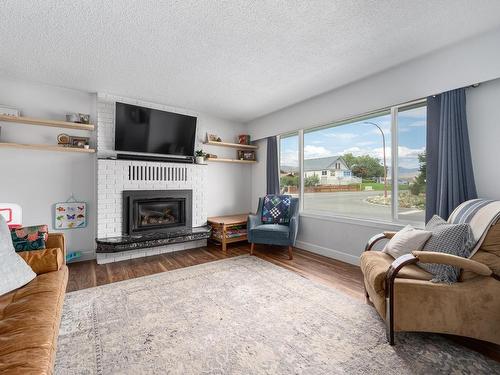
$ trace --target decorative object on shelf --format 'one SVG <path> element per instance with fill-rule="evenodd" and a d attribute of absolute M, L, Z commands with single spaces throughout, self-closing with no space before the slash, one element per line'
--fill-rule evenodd
<path fill-rule="evenodd" d="M 20 115 L 20 111 L 17 109 L 12 107 L 1 105 L 0 106 L 0 115 L 3 115 L 15 117 L 19 117 Z"/>
<path fill-rule="evenodd" d="M 5 218 L 6 222 L 10 229 L 17 228 L 22 226 L 22 209 L 20 205 L 13 203 L 0 203 L 0 215 Z"/>
<path fill-rule="evenodd" d="M 204 151 L 200 149 L 200 150 L 195 151 L 196 161 L 197 164 L 206 164 L 205 159 L 206 155 L 207 155 Z"/>
<path fill-rule="evenodd" d="M 69 122 L 75 123 L 79 123 L 80 117 L 78 113 L 69 113 L 71 114 L 66 114 L 66 121 Z"/>
<path fill-rule="evenodd" d="M 207 133 L 207 141 L 218 142 L 222 142 L 222 139 L 215 134 L 211 134 Z"/>
<path fill-rule="evenodd" d="M 82 228 L 86 227 L 87 223 L 87 204 L 84 202 L 78 202 L 72 194 L 68 200 L 64 202 L 56 203 L 54 207 L 54 219 L 56 229 L 73 229 Z"/>
<path fill-rule="evenodd" d="M 208 152 L 205 156 L 205 160 L 209 158 L 212 159 L 216 159 L 218 156 L 214 154 L 210 154 Z"/>
<path fill-rule="evenodd" d="M 256 160 L 255 151 L 242 150 L 238 150 L 237 152 L 239 160 L 254 161 Z"/>
<path fill-rule="evenodd" d="M 70 143 L 71 137 L 68 135 L 64 133 L 62 133 L 57 136 L 58 145 L 66 146 L 66 147 L 70 145 Z"/>
<path fill-rule="evenodd" d="M 250 143 L 250 135 L 238 135 L 238 143 L 242 145 L 249 145 Z"/>
<path fill-rule="evenodd" d="M 84 124 L 89 124 L 90 122 L 90 116 L 89 114 L 77 113 L 69 113 L 71 114 L 66 114 L 66 121 L 68 122 Z"/>
<path fill-rule="evenodd" d="M 79 113 L 79 123 L 84 124 L 89 124 L 90 122 L 90 115 L 88 114 Z"/>
<path fill-rule="evenodd" d="M 86 147 L 84 146 L 89 144 L 89 137 L 71 136 L 70 139 L 70 146 L 73 147 L 80 148 L 84 148 Z"/>

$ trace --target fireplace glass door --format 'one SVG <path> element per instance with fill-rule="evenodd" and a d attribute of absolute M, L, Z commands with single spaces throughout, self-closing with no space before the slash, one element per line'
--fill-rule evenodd
<path fill-rule="evenodd" d="M 181 198 L 165 199 L 146 199 L 134 201 L 134 211 L 135 231 L 141 231 L 185 225 L 185 199 Z"/>

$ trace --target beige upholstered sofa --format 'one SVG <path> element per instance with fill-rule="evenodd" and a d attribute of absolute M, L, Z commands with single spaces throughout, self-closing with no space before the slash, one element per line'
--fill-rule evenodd
<path fill-rule="evenodd" d="M 18 253 L 31 267 L 38 276 L 24 286 L 9 293 L 0 296 L 0 374 L 4 375 L 11 374 L 52 374 L 55 360 L 56 346 L 68 276 L 68 268 L 65 264 L 65 240 L 63 234 L 49 232 L 46 249 L 23 252 Z"/>
<path fill-rule="evenodd" d="M 370 239 L 361 258 L 361 267 L 364 277 L 364 283 L 367 296 L 386 323 L 389 344 L 394 345 L 394 331 L 413 331 L 443 333 L 469 337 L 500 344 L 500 221 L 490 228 L 480 248 L 470 260 L 446 254 L 418 251 L 402 256 L 395 260 L 388 254 L 373 250 L 375 243 L 392 237 L 395 232 L 385 232 Z M 453 284 L 431 283 L 432 275 L 417 266 L 417 262 L 453 264 L 462 269 L 459 282 Z"/>

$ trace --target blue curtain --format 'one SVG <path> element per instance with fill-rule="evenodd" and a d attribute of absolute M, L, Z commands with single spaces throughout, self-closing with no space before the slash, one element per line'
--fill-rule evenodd
<path fill-rule="evenodd" d="M 435 214 L 447 219 L 453 209 L 466 200 L 477 198 L 470 149 L 466 113 L 466 98 L 465 89 L 461 88 L 443 93 L 434 97 L 429 97 L 427 104 L 427 160 L 426 215 L 426 222 Z"/>
<path fill-rule="evenodd" d="M 267 189 L 266 187 L 267 194 L 279 194 L 279 175 L 278 156 L 277 137 L 267 137 L 267 154 L 266 171 L 266 175 Z"/>

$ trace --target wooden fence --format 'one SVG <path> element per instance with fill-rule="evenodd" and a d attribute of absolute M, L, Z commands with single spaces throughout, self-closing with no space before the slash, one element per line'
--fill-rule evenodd
<path fill-rule="evenodd" d="M 307 187 L 303 188 L 305 193 L 315 193 L 336 192 L 352 192 L 361 191 L 361 184 L 353 184 L 351 185 L 323 185 Z M 286 186 L 284 193 L 293 194 L 298 194 L 298 187 L 294 186 Z"/>

